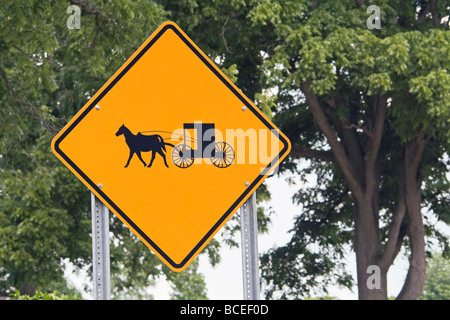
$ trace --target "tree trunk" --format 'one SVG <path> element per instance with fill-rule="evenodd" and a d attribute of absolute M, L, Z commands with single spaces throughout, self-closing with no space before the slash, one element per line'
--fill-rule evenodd
<path fill-rule="evenodd" d="M 387 268 L 380 268 L 378 261 L 382 251 L 380 243 L 378 223 L 378 213 L 373 210 L 371 195 L 364 198 L 356 201 L 354 209 L 355 229 L 355 250 L 357 266 L 357 272 L 358 294 L 360 300 L 387 300 Z"/>
<path fill-rule="evenodd" d="M 419 165 L 426 142 L 421 134 L 415 140 L 407 144 L 405 150 L 404 164 L 406 172 L 405 177 L 405 200 L 409 231 L 409 237 L 411 250 L 411 254 L 409 260 L 410 264 L 406 279 L 401 291 L 398 296 L 398 299 L 407 300 L 417 299 L 422 291 L 426 276 L 425 232 L 421 212 L 421 184 L 422 180 L 419 175 Z"/>
<path fill-rule="evenodd" d="M 425 232 L 421 211 L 421 180 L 419 167 L 426 141 L 420 133 L 416 139 L 406 144 L 402 166 L 399 179 L 400 189 L 398 214 L 396 213 L 391 223 L 393 228 L 393 237 L 389 240 L 392 244 L 387 244 L 383 250 L 380 239 L 378 220 L 378 208 L 372 204 L 377 200 L 375 188 L 370 195 L 367 188 L 363 198 L 354 197 L 355 201 L 354 217 L 355 221 L 355 249 L 357 264 L 357 272 L 359 299 L 387 299 L 387 273 L 399 250 L 404 235 L 400 231 L 400 227 L 404 214 L 408 219 L 408 233 L 411 250 L 408 273 L 398 299 L 414 300 L 418 298 L 422 290 L 426 276 Z M 374 288 L 369 282 L 375 276 L 371 271 L 371 265 L 379 269 L 378 280 L 379 286 Z"/>
<path fill-rule="evenodd" d="M 21 295 L 25 295 L 34 296 L 36 291 L 36 286 L 28 283 L 22 283 L 19 288 L 20 293 Z"/>
<path fill-rule="evenodd" d="M 311 109 L 312 114 L 318 126 L 326 138 L 333 154 L 332 160 L 340 167 L 352 193 L 354 204 L 355 239 L 354 246 L 356 256 L 359 299 L 387 299 L 387 273 L 401 247 L 405 233 L 401 226 L 405 215 L 408 220 L 410 247 L 411 245 L 410 267 L 402 290 L 398 299 L 417 299 L 424 285 L 426 261 L 425 256 L 425 235 L 421 212 L 421 195 L 419 171 L 419 167 L 426 141 L 423 134 L 426 128 L 419 131 L 416 138 L 405 145 L 403 158 L 400 167 L 398 207 L 392 218 L 388 240 L 383 249 L 380 237 L 379 218 L 379 193 L 381 174 L 380 157 L 379 153 L 387 107 L 387 97 L 379 95 L 367 100 L 371 116 L 372 130 L 361 128 L 367 135 L 368 139 L 363 151 L 360 141 L 355 131 L 355 127 L 359 128 L 352 117 L 351 113 L 352 105 L 348 106 L 349 112 L 345 121 L 341 121 L 331 114 L 326 114 L 326 105 L 321 105 L 318 98 L 310 88 L 311 79 L 307 79 L 300 86 Z M 376 285 L 369 282 L 376 281 Z M 330 104 L 335 106 L 336 102 Z"/>

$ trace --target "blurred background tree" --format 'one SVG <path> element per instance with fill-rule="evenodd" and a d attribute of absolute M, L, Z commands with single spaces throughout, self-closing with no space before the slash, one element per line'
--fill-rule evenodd
<path fill-rule="evenodd" d="M 442 254 L 438 252 L 433 252 L 432 256 L 429 261 L 427 269 L 427 278 L 424 286 L 423 291 L 420 296 L 420 300 L 450 300 L 450 262 L 448 259 L 444 258 Z"/>
<path fill-rule="evenodd" d="M 450 221 L 448 174 L 449 170 L 450 116 L 450 59 L 449 5 L 444 1 L 261 1 L 252 11 L 250 16 L 255 25 L 272 26 L 277 36 L 274 52 L 264 62 L 270 87 L 276 88 L 276 120 L 294 145 L 290 162 L 282 166 L 305 182 L 309 173 L 316 173 L 316 184 L 306 188 L 301 185 L 295 199 L 302 209 L 294 224 L 291 241 L 285 246 L 272 250 L 263 257 L 263 275 L 269 286 L 268 296 L 297 297 L 312 287 L 326 286 L 334 282 L 348 286 L 351 280 L 341 259 L 349 248 L 356 254 L 358 295 L 360 299 L 387 299 L 387 272 L 401 250 L 409 257 L 409 269 L 398 299 L 418 299 L 426 278 L 426 260 L 432 238 L 436 241 L 448 257 L 450 240 L 437 226 L 436 221 L 447 225 Z M 380 8 L 381 29 L 367 30 L 366 20 L 373 14 L 365 10 L 372 3 Z M 366 285 L 371 264 L 380 267 L 381 289 L 371 289 Z M 298 164 L 300 158 L 309 160 L 306 167 Z"/>

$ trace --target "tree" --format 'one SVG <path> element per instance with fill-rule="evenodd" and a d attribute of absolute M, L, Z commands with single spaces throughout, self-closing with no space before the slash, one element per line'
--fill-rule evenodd
<path fill-rule="evenodd" d="M 442 253 L 434 252 L 429 262 L 427 272 L 427 278 L 424 286 L 423 291 L 420 296 L 420 300 L 450 300 L 450 280 L 449 276 L 450 272 L 450 263 L 448 259 L 441 254 Z"/>
<path fill-rule="evenodd" d="M 173 291 L 171 295 L 171 299 L 176 300 L 207 300 L 206 289 L 206 284 L 203 275 L 198 273 L 198 264 L 199 260 L 195 259 L 189 266 L 186 271 L 179 274 L 172 282 L 172 287 Z"/>
<path fill-rule="evenodd" d="M 264 62 L 274 87 L 278 88 L 278 112 L 276 118 L 293 143 L 292 162 L 284 168 L 302 176 L 296 158 L 310 159 L 310 167 L 306 172 L 315 171 L 318 176 L 318 186 L 298 191 L 296 199 L 305 209 L 295 222 L 292 240 L 285 246 L 271 251 L 263 259 L 263 275 L 274 291 L 286 287 L 291 289 L 286 296 L 297 296 L 309 283 L 316 284 L 319 279 L 339 271 L 342 267 L 338 260 L 343 256 L 344 244 L 351 244 L 356 256 L 359 299 L 387 299 L 386 274 L 403 245 L 408 248 L 410 266 L 399 299 L 417 299 L 422 289 L 426 272 L 426 237 L 437 237 L 448 251 L 448 238 L 426 221 L 430 214 L 448 223 L 450 217 L 448 192 L 449 183 L 445 175 L 449 168 L 448 160 L 450 105 L 450 77 L 448 73 L 450 34 L 448 30 L 449 7 L 439 1 L 379 2 L 382 25 L 380 30 L 366 30 L 366 1 L 291 1 L 287 2 L 261 1 L 252 14 L 255 24 L 271 24 L 276 31 L 278 43 L 273 54 Z M 370 275 L 367 271 L 370 265 L 380 266 L 381 274 L 381 289 L 370 289 L 366 284 Z M 338 283 L 348 284 L 348 275 L 341 271 Z M 306 282 L 300 277 L 306 272 Z"/>
<path fill-rule="evenodd" d="M 66 1 L 40 1 L 20 0 L 3 3 L 0 9 L 0 233 L 0 295 L 7 295 L 19 289 L 21 294 L 33 295 L 36 290 L 52 291 L 64 282 L 63 274 L 67 260 L 79 268 L 89 266 L 92 256 L 90 233 L 91 228 L 89 192 L 74 175 L 55 158 L 50 149 L 50 142 L 54 136 L 160 24 L 167 19 L 163 8 L 150 1 L 124 1 L 98 2 L 74 0 Z M 137 297 L 145 294 L 143 288 L 152 284 L 154 279 L 170 275 L 170 281 L 177 281 L 178 275 L 174 275 L 117 219 L 111 216 L 111 265 L 113 289 L 113 296 Z M 67 22 L 76 11 L 66 11 L 70 5 L 77 5 L 81 11 L 80 28 L 68 29 Z M 217 263 L 217 242 L 213 241 L 206 251 Z M 193 273 L 197 282 L 199 277 Z"/>

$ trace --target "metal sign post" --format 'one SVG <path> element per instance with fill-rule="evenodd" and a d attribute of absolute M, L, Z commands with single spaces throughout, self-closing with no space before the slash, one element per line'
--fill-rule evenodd
<path fill-rule="evenodd" d="M 260 296 L 259 279 L 259 263 L 257 239 L 257 216 L 256 195 L 255 191 L 248 200 L 243 205 L 240 209 L 241 241 L 242 262 L 243 274 L 243 291 L 245 300 L 259 300 Z"/>
<path fill-rule="evenodd" d="M 109 209 L 91 192 L 92 233 L 93 266 L 93 277 L 94 281 L 93 296 L 95 300 L 110 300 L 110 260 L 109 225 Z"/>

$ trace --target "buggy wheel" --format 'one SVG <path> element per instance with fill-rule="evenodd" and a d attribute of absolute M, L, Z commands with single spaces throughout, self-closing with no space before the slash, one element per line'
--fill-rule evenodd
<path fill-rule="evenodd" d="M 211 156 L 211 160 L 213 164 L 217 167 L 221 168 L 225 168 L 229 166 L 233 163 L 235 155 L 233 148 L 227 143 L 225 142 L 219 142 L 215 144 L 214 156 Z"/>
<path fill-rule="evenodd" d="M 186 168 L 190 167 L 193 163 L 194 161 L 192 149 L 188 146 L 183 144 L 178 144 L 180 145 L 175 146 L 172 152 L 172 160 L 175 165 L 180 168 Z"/>

